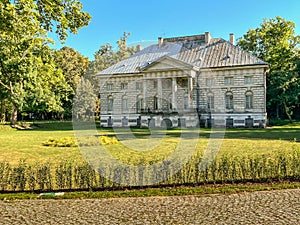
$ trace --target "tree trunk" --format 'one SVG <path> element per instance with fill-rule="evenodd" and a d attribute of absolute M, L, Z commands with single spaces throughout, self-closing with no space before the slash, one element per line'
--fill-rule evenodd
<path fill-rule="evenodd" d="M 284 109 L 286 114 L 288 118 L 290 123 L 292 123 L 291 113 L 288 107 L 287 106 L 286 102 L 284 100 L 283 104 L 284 102 Z"/>
<path fill-rule="evenodd" d="M 6 120 L 6 99 L 2 99 L 1 104 L 0 119 L 0 123 L 4 123 Z"/>
<path fill-rule="evenodd" d="M 13 104 L 12 109 L 10 121 L 10 124 L 13 125 L 15 125 L 17 122 L 17 109 Z"/>

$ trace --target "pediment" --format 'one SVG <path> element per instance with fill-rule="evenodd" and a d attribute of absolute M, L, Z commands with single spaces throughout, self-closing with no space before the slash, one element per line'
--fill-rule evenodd
<path fill-rule="evenodd" d="M 177 70 L 182 70 L 191 69 L 194 67 L 191 65 L 186 63 L 170 57 L 166 56 L 163 57 L 155 61 L 150 63 L 141 70 L 147 72 L 156 71 L 160 71 Z"/>

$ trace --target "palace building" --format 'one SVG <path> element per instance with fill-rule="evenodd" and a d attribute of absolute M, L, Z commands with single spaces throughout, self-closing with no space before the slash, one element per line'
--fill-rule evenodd
<path fill-rule="evenodd" d="M 95 76 L 99 79 L 100 87 L 101 111 L 101 127 L 124 127 L 128 126 L 151 127 L 194 127 L 198 126 L 209 127 L 213 126 L 228 127 L 265 127 L 267 118 L 266 109 L 266 74 L 269 68 L 268 64 L 240 48 L 234 44 L 234 35 L 230 34 L 229 41 L 219 38 L 212 38 L 210 32 L 200 35 L 165 38 L 158 38 L 158 43 L 143 49 L 139 46 L 139 51 L 128 58 L 104 70 Z"/>

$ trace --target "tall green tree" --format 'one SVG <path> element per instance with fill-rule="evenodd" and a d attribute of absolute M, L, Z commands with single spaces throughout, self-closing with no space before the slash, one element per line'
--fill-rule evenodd
<path fill-rule="evenodd" d="M 286 117 L 292 120 L 293 113 L 299 102 L 300 85 L 299 68 L 297 64 L 300 55 L 299 50 L 300 36 L 295 34 L 295 25 L 292 21 L 288 21 L 278 16 L 277 18 L 265 19 L 261 26 L 255 29 L 250 29 L 243 37 L 239 39 L 238 44 L 241 48 L 249 52 L 270 64 L 270 72 L 267 78 L 267 107 L 269 115 L 279 117 L 282 110 L 285 113 Z"/>
<path fill-rule="evenodd" d="M 25 84 L 32 81 L 31 77 L 36 59 L 43 59 L 43 52 L 48 50 L 48 45 L 51 41 L 47 36 L 47 32 L 56 32 L 63 42 L 67 37 L 69 32 L 75 34 L 81 27 L 85 26 L 89 23 L 91 16 L 87 13 L 82 11 L 82 4 L 77 0 L 58 0 L 54 1 L 44 0 L 2 0 L 0 4 L 0 27 L 1 31 L 0 36 L 0 89 L 1 93 L 0 98 L 1 102 L 6 99 L 12 107 L 11 112 L 11 123 L 15 124 L 17 120 L 17 112 L 22 109 L 25 103 Z"/>
<path fill-rule="evenodd" d="M 56 51 L 56 55 L 55 60 L 57 67 L 61 69 L 66 80 L 69 85 L 73 88 L 74 92 L 76 91 L 77 85 L 80 80 L 80 79 L 86 72 L 88 68 L 89 64 L 89 59 L 81 54 L 76 50 L 72 48 L 66 46 Z"/>
<path fill-rule="evenodd" d="M 72 92 L 69 93 L 68 100 L 64 102 L 63 106 L 65 113 L 71 115 L 72 109 L 72 100 L 76 92 L 77 87 L 79 82 L 81 78 L 86 72 L 88 68 L 89 64 L 89 59 L 81 54 L 77 51 L 74 49 L 66 46 L 55 52 L 55 60 L 57 68 L 61 69 L 63 73 L 63 75 L 68 85 L 72 88 Z"/>
<path fill-rule="evenodd" d="M 89 80 L 82 77 L 79 82 L 77 87 L 76 96 L 74 97 L 73 108 L 73 116 L 79 118 L 90 116 L 94 114 L 96 107 L 96 95 L 94 91 L 93 87 Z"/>

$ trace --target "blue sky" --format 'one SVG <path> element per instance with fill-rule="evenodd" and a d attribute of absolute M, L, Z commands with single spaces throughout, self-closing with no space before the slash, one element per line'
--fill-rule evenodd
<path fill-rule="evenodd" d="M 121 37 L 124 31 L 131 33 L 127 43 L 135 45 L 138 44 L 146 45 L 156 42 L 158 36 L 167 37 L 201 34 L 207 31 L 214 37 L 220 37 L 225 39 L 229 39 L 229 33 L 234 33 L 236 38 L 240 37 L 250 29 L 254 29 L 260 26 L 264 18 L 273 18 L 279 16 L 292 21 L 296 24 L 296 35 L 300 34 L 300 0 L 273 1 L 275 0 L 254 0 L 248 1 L 234 0 L 230 1 L 212 0 L 211 1 L 193 0 L 178 1 L 174 0 L 150 0 L 146 1 L 140 0 L 130 0 L 126 1 L 118 0 L 81 0 L 84 6 L 84 10 L 89 12 L 92 16 L 92 20 L 88 27 L 82 28 L 77 35 L 70 35 L 68 39 L 64 45 L 74 48 L 92 60 L 94 52 L 98 50 L 101 46 L 108 42 L 115 46 L 115 42 Z M 54 48 L 59 48 L 63 46 L 57 40 Z"/>

